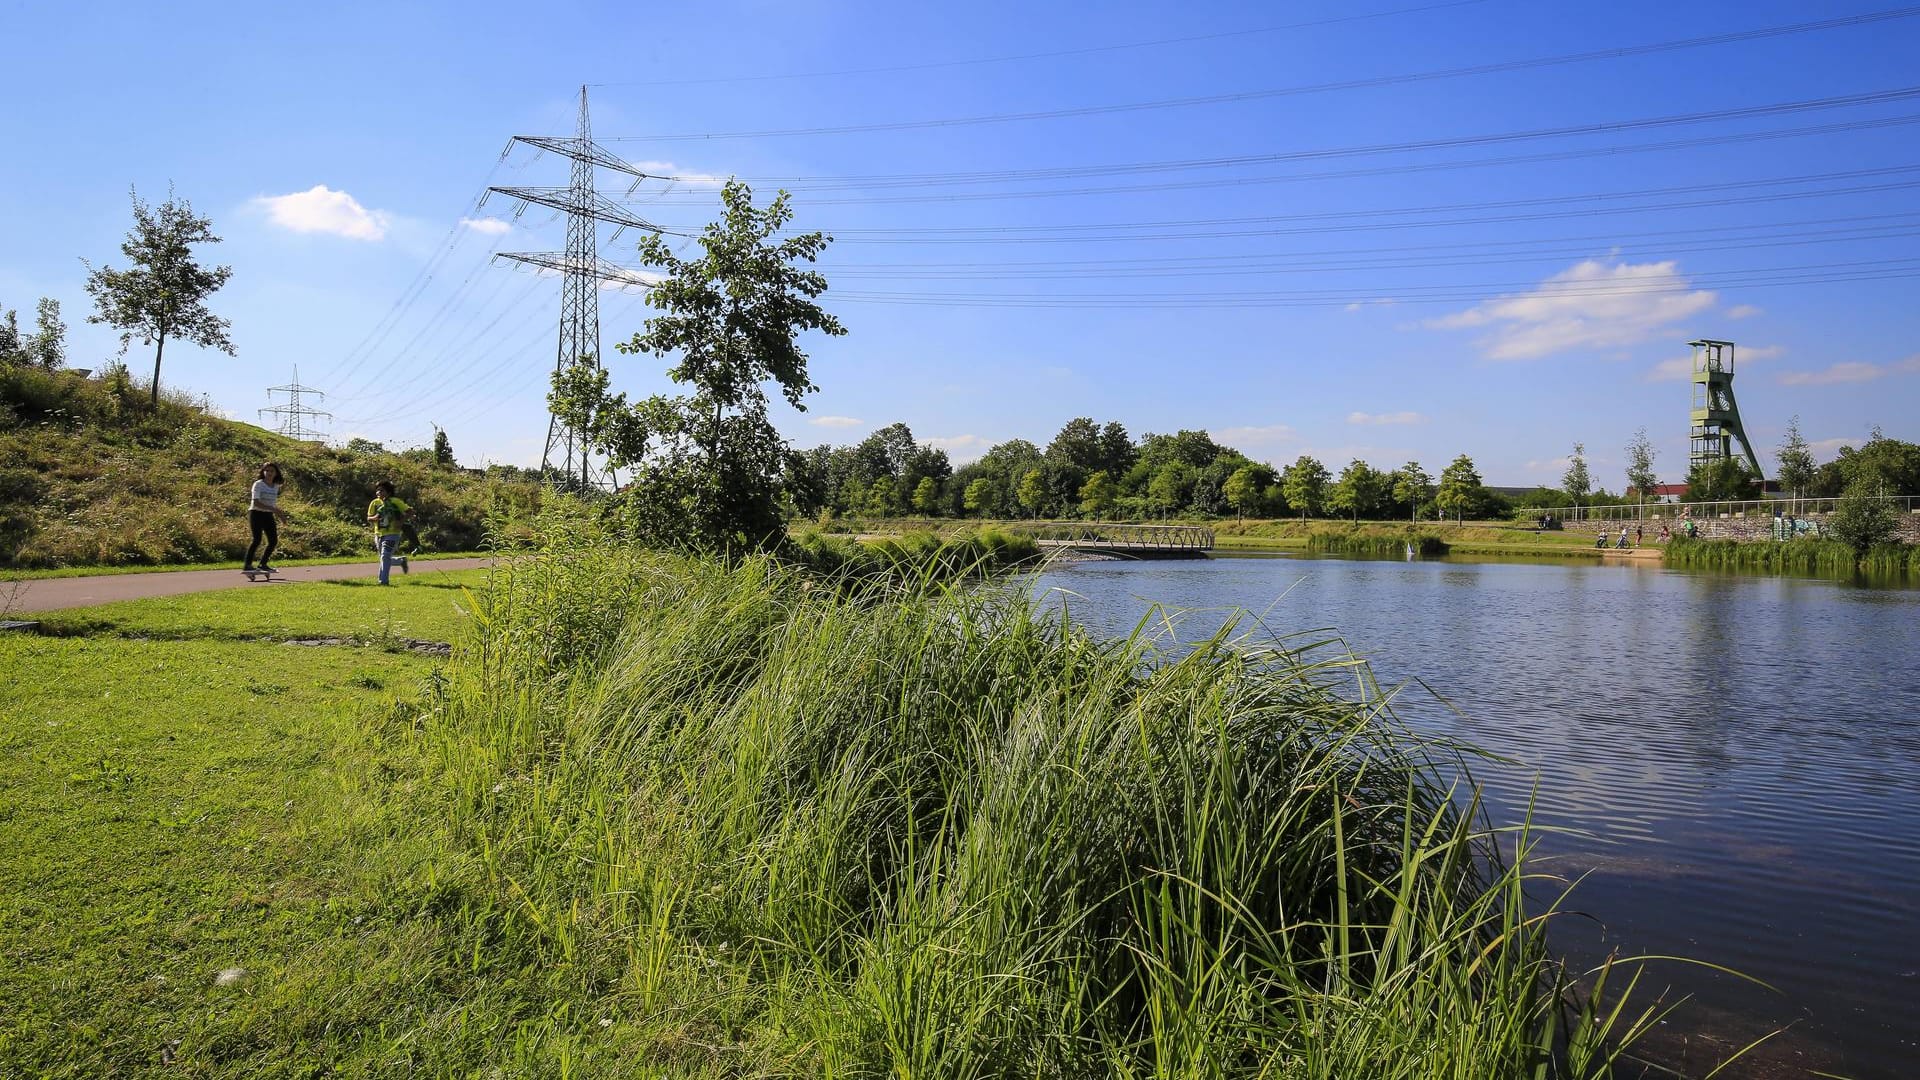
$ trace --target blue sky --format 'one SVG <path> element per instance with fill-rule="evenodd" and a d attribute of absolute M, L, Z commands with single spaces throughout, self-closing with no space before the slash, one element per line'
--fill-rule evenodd
<path fill-rule="evenodd" d="M 87 324 L 81 258 L 116 263 L 130 188 L 162 198 L 169 183 L 215 221 L 234 280 L 211 304 L 232 321 L 238 357 L 169 346 L 164 378 L 247 420 L 290 375 L 329 392 L 330 431 L 419 445 L 443 424 L 463 462 L 538 463 L 559 283 L 488 259 L 491 250 L 557 250 L 564 228 L 548 213 L 475 198 L 487 184 L 564 184 L 562 158 L 501 150 L 512 134 L 570 134 L 579 85 L 588 83 L 595 133 L 619 154 L 680 182 L 643 184 L 631 201 L 649 221 L 684 229 L 712 216 L 715 176 L 794 190 L 797 225 L 837 235 L 823 266 L 849 337 L 813 342 L 811 410 L 778 417 L 795 443 L 848 442 L 899 419 L 961 460 L 1013 436 L 1042 442 L 1074 415 L 1120 420 L 1135 434 L 1199 427 L 1261 459 L 1442 464 L 1464 451 L 1492 483 L 1556 482 L 1573 442 L 1585 442 L 1598 479 L 1618 490 L 1626 440 L 1645 425 L 1669 480 L 1684 474 L 1687 386 L 1675 367 L 1695 336 L 1738 342 L 1740 405 L 1764 458 L 1794 413 L 1823 459 L 1875 426 L 1920 439 L 1920 95 L 1810 107 L 1807 103 L 1920 88 L 1920 16 L 1648 52 L 1648 46 L 1888 11 L 1868 3 L 1537 4 L 1512 0 L 1062 5 L 718 2 L 687 5 L 312 5 L 270 15 L 239 5 L 8 4 L 9 63 L 0 69 L 0 304 L 27 312 L 40 294 L 63 302 L 75 366 L 95 366 L 118 348 L 115 333 Z M 662 361 L 613 353 L 645 317 L 638 293 L 602 294 L 603 341 L 621 389 L 666 390 Z M 602 232 L 607 257 L 629 258 L 633 237 Z"/>

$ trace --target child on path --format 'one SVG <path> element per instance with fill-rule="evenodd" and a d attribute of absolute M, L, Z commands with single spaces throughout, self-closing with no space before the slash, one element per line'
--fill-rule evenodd
<path fill-rule="evenodd" d="M 277 521 L 288 521 L 288 515 L 277 507 L 277 500 L 284 486 L 284 479 L 276 463 L 266 462 L 261 465 L 250 490 L 249 521 L 252 537 L 245 559 L 243 573 L 255 572 L 255 553 L 265 539 L 265 546 L 259 557 L 258 570 L 270 573 L 274 570 L 269 562 L 277 547 Z"/>
<path fill-rule="evenodd" d="M 405 574 L 410 572 L 407 557 L 399 553 L 405 517 L 411 510 L 406 503 L 395 496 L 393 484 L 386 479 L 376 483 L 375 496 L 368 508 L 366 519 L 374 528 L 381 563 L 378 580 L 381 585 L 390 585 L 390 567 L 397 562 Z"/>

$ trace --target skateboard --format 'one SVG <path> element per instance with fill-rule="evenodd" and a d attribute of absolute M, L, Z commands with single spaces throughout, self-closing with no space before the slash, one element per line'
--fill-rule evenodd
<path fill-rule="evenodd" d="M 257 582 L 263 580 L 271 580 L 281 572 L 276 569 L 262 570 L 243 570 L 242 572 L 250 581 Z"/>

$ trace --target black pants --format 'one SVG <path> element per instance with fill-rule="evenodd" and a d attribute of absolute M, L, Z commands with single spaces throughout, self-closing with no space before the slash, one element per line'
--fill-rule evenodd
<path fill-rule="evenodd" d="M 263 536 L 265 540 L 265 551 L 260 555 L 259 564 L 264 565 L 268 564 L 277 546 L 277 522 L 275 516 L 269 511 L 249 510 L 249 520 L 252 532 L 252 539 L 247 554 L 245 566 L 251 567 L 255 565 L 255 550 L 260 546 Z"/>

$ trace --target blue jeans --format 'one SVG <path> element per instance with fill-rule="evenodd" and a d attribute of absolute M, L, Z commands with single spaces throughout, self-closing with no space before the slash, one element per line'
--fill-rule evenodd
<path fill-rule="evenodd" d="M 401 557 L 398 551 L 402 538 L 399 534 L 378 536 L 377 543 L 380 557 L 379 584 L 389 585 L 390 569 Z"/>

